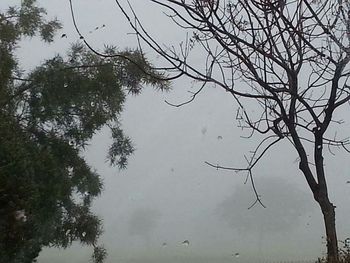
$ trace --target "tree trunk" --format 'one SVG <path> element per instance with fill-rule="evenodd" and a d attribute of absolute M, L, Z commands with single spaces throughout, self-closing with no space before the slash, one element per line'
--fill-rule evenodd
<path fill-rule="evenodd" d="M 327 263 L 339 263 L 338 244 L 335 222 L 335 207 L 328 199 L 328 197 L 324 198 L 322 198 L 317 200 L 321 208 L 324 217 L 324 221 L 326 233 L 327 243 Z"/>
<path fill-rule="evenodd" d="M 319 203 L 321 210 L 323 214 L 326 233 L 327 249 L 327 263 L 339 263 L 338 245 L 335 222 L 335 207 L 330 201 L 328 195 L 327 184 L 325 176 L 323 157 L 322 153 L 323 147 L 323 139 L 324 129 L 321 128 L 315 131 L 315 141 L 314 156 L 316 172 L 317 176 L 318 184 L 317 188 L 313 190 L 315 200 Z"/>

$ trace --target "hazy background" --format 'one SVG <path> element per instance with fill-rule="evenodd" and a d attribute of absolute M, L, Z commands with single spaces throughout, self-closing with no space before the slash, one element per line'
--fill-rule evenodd
<path fill-rule="evenodd" d="M 136 151 L 130 160 L 127 170 L 119 171 L 106 163 L 106 151 L 110 142 L 108 134 L 103 131 L 95 137 L 85 154 L 90 163 L 104 177 L 104 193 L 94 202 L 94 210 L 103 219 L 105 232 L 101 239 L 109 254 L 107 262 L 201 262 L 256 262 L 288 260 L 315 259 L 326 251 L 322 243 L 323 227 L 321 214 L 298 168 L 297 157 L 292 147 L 285 142 L 280 143 L 260 162 L 255 171 L 256 184 L 266 208 L 258 205 L 251 209 L 247 209 L 255 199 L 250 184 L 244 184 L 245 175 L 216 170 L 205 165 L 204 160 L 220 165 L 237 166 L 245 164 L 244 155 L 254 148 L 258 141 L 253 139 L 242 139 L 243 131 L 237 127 L 235 105 L 225 92 L 209 87 L 192 103 L 181 108 L 173 108 L 164 103 L 165 99 L 173 103 L 185 101 L 190 95 L 191 83 L 183 79 L 173 83 L 173 90 L 168 93 L 159 93 L 146 86 L 142 95 L 128 98 L 122 118 L 123 127 L 136 145 Z M 136 46 L 135 38 L 113 0 L 73 0 L 78 26 L 87 41 L 98 49 L 103 49 L 103 43 L 117 45 L 121 49 Z M 58 52 L 62 52 L 79 38 L 73 29 L 68 1 L 48 1 L 40 0 L 40 4 L 47 8 L 49 16 L 56 16 L 65 24 L 54 44 L 47 46 L 38 40 L 24 41 L 21 46 L 19 57 L 27 69 Z M 350 236 L 349 209 L 350 184 L 345 184 L 350 178 L 348 171 L 349 156 L 339 151 L 338 156 L 327 156 L 326 163 L 331 199 L 337 207 L 337 224 L 340 240 Z M 152 33 L 162 42 L 171 43 L 179 42 L 184 36 L 172 23 L 167 21 L 161 11 L 146 0 L 133 0 L 135 7 Z M 72 248 L 65 250 L 45 249 L 39 258 L 39 262 L 88 262 L 92 250 L 75 243 Z M 0 3 L 1 8 L 19 2 L 6 0 Z M 157 58 L 150 53 L 153 62 L 157 63 Z M 349 124 L 344 124 L 344 130 L 349 131 Z M 64 32 L 68 38 L 59 38 Z M 182 244 L 187 239 L 190 245 Z"/>

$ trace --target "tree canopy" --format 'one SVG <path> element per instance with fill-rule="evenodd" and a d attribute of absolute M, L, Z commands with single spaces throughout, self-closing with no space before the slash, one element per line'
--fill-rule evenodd
<path fill-rule="evenodd" d="M 62 27 L 58 19 L 46 20 L 46 10 L 36 5 L 36 0 L 23 0 L 20 6 L 13 6 L 0 12 L 0 234 L 0 257 L 3 262 L 34 262 L 43 246 L 68 247 L 74 240 L 94 248 L 93 260 L 100 263 L 107 254 L 103 247 L 98 246 L 97 240 L 102 231 L 101 220 L 91 212 L 91 201 L 100 194 L 103 187 L 100 175 L 84 160 L 82 152 L 96 132 L 106 126 L 110 128 L 112 141 L 107 156 L 111 164 L 122 169 L 126 167 L 128 157 L 134 150 L 131 140 L 123 132 L 119 119 L 127 94 L 140 94 L 143 85 L 149 85 L 164 91 L 170 87 L 163 75 L 153 71 L 151 66 L 141 51 L 133 50 L 118 51 L 115 47 L 105 47 L 105 57 L 98 56 L 80 43 L 73 44 L 65 55 L 56 55 L 37 66 L 27 74 L 22 71 L 20 59 L 15 56 L 19 41 L 25 37 L 41 37 L 42 41 L 49 42 L 54 41 L 55 32 Z"/>

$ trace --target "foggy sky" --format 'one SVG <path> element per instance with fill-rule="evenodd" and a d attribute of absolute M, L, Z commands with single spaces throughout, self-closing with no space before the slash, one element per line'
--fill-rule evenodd
<path fill-rule="evenodd" d="M 321 255 L 325 250 L 322 243 L 323 228 L 321 214 L 298 168 L 297 157 L 291 145 L 285 142 L 275 146 L 256 168 L 255 175 L 258 190 L 266 207 L 257 206 L 248 210 L 254 199 L 250 184 L 244 184 L 245 175 L 216 170 L 205 165 L 204 160 L 217 164 L 233 166 L 245 165 L 244 155 L 254 148 L 258 141 L 241 139 L 244 134 L 235 121 L 235 104 L 224 92 L 209 87 L 192 103 L 181 108 L 172 108 L 164 103 L 164 98 L 174 103 L 187 99 L 192 85 L 184 79 L 173 83 L 173 91 L 163 94 L 146 87 L 142 95 L 128 98 L 122 118 L 123 127 L 136 145 L 135 154 L 131 157 L 127 170 L 121 171 L 107 166 L 106 153 L 110 141 L 108 133 L 103 131 L 95 137 L 85 154 L 90 163 L 103 177 L 105 189 L 101 197 L 94 202 L 94 211 L 103 219 L 105 233 L 100 239 L 109 252 L 108 263 L 117 262 L 251 262 L 263 259 L 273 261 L 280 260 L 313 259 Z M 127 46 L 136 46 L 135 39 L 113 1 L 101 0 L 75 0 L 74 4 L 78 24 L 85 38 L 97 48 L 102 49 L 104 43 L 117 45 L 121 49 Z M 78 40 L 70 18 L 68 1 L 48 1 L 40 0 L 40 4 L 47 8 L 49 15 L 58 17 L 65 24 L 62 32 L 67 34 L 67 39 L 57 38 L 53 45 L 44 45 L 38 40 L 23 42 L 20 57 L 27 69 L 58 52 L 63 52 L 73 42 Z M 347 220 L 350 214 L 349 197 L 350 185 L 345 183 L 350 178 L 347 171 L 349 157 L 340 151 L 336 157 L 329 156 L 326 162 L 331 198 L 337 207 L 337 223 L 340 239 L 350 236 L 350 225 Z M 153 33 L 163 41 L 181 41 L 183 34 L 166 21 L 160 12 L 144 0 L 136 0 L 136 7 Z M 91 250 L 75 244 L 70 250 L 45 249 L 38 262 L 88 262 Z M 0 8 L 16 1 L 7 0 L 0 3 Z M 107 25 L 103 30 L 93 30 L 97 25 Z M 189 247 L 182 244 L 183 240 L 189 240 Z M 240 257 L 234 257 L 235 253 L 239 253 Z"/>

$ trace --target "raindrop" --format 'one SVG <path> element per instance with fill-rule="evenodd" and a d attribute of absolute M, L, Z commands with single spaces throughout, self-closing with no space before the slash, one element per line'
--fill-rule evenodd
<path fill-rule="evenodd" d="M 65 233 L 66 236 L 70 234 L 71 230 L 69 228 Z"/>
<path fill-rule="evenodd" d="M 16 220 L 23 221 L 21 222 L 25 222 L 27 221 L 27 217 L 25 213 L 25 210 L 18 210 L 15 212 L 15 216 Z"/>
<path fill-rule="evenodd" d="M 207 128 L 205 127 L 204 126 L 201 130 L 202 135 L 205 135 L 207 131 Z"/>
<path fill-rule="evenodd" d="M 188 240 L 184 240 L 182 243 L 182 245 L 187 246 L 189 246 L 190 242 Z"/>
<path fill-rule="evenodd" d="M 86 236 L 86 232 L 83 232 L 82 235 L 82 237 L 85 237 Z"/>
<path fill-rule="evenodd" d="M 72 140 L 70 140 L 69 143 L 69 145 L 73 146 L 74 145 L 74 141 Z"/>
<path fill-rule="evenodd" d="M 350 247 L 350 238 L 346 238 L 344 242 L 346 247 Z"/>
<path fill-rule="evenodd" d="M 350 180 L 345 183 L 350 184 Z"/>
<path fill-rule="evenodd" d="M 317 148 L 317 149 L 321 149 L 322 147 L 322 145 L 318 145 Z"/>
<path fill-rule="evenodd" d="M 237 259 L 238 257 L 239 259 L 240 255 L 239 253 L 235 253 L 234 255 Z"/>
<path fill-rule="evenodd" d="M 80 39 L 83 40 L 85 38 L 82 36 L 80 36 Z"/>
<path fill-rule="evenodd" d="M 27 90 L 23 92 L 24 96 L 27 96 L 27 98 L 30 94 L 31 93 Z"/>
<path fill-rule="evenodd" d="M 173 168 L 171 168 L 171 172 L 174 172 L 176 170 Z"/>
<path fill-rule="evenodd" d="M 103 24 L 102 27 L 105 27 L 107 25 Z"/>
<path fill-rule="evenodd" d="M 73 169 L 74 171 L 73 167 L 68 167 L 68 170 L 67 168 L 69 176 L 71 176 L 73 173 Z"/>
<path fill-rule="evenodd" d="M 67 88 L 68 87 L 68 83 L 64 83 L 63 87 L 64 85 L 64 88 Z"/>
<path fill-rule="evenodd" d="M 162 244 L 162 247 L 166 247 L 167 245 L 166 241 L 165 243 L 164 241 Z"/>
<path fill-rule="evenodd" d="M 62 38 L 67 38 L 67 35 L 66 34 L 62 34 L 61 37 Z"/>
<path fill-rule="evenodd" d="M 217 137 L 218 140 L 222 140 L 224 138 L 220 135 L 218 136 Z"/>
<path fill-rule="evenodd" d="M 94 107 L 96 105 L 94 104 L 96 103 L 92 102 L 90 103 L 91 107 Z"/>

